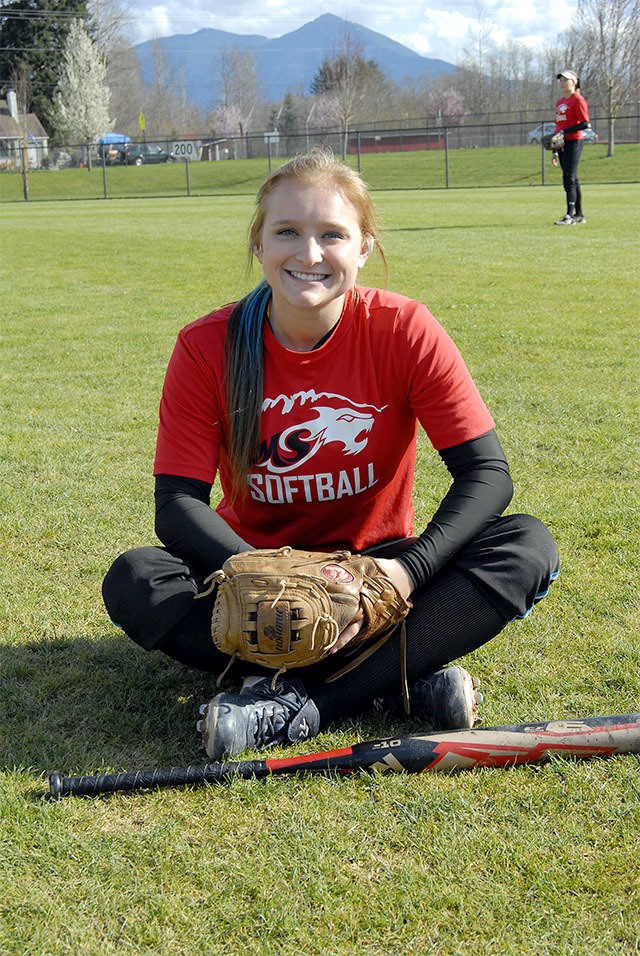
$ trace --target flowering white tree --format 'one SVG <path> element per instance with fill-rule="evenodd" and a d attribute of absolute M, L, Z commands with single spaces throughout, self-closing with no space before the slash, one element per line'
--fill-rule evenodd
<path fill-rule="evenodd" d="M 77 142 L 86 144 L 88 165 L 91 169 L 91 155 L 90 144 L 95 143 L 102 134 L 112 129 L 112 121 L 109 116 L 109 104 L 110 92 L 106 82 L 106 64 L 103 56 L 97 49 L 88 34 L 82 21 L 76 19 L 71 25 L 63 53 L 58 91 L 55 103 L 58 128 L 64 136 L 67 143 Z"/>
<path fill-rule="evenodd" d="M 312 109 L 307 119 L 307 126 L 316 129 L 339 126 L 341 117 L 340 104 L 337 97 L 332 94 L 323 94 L 314 96 Z"/>
<path fill-rule="evenodd" d="M 463 94 L 452 87 L 429 92 L 426 98 L 427 112 L 438 120 L 438 125 L 454 126 L 461 125 L 465 112 L 465 102 Z"/>

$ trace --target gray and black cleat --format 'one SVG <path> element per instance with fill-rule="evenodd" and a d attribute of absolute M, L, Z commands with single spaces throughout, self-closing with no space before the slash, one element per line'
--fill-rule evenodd
<path fill-rule="evenodd" d="M 271 677 L 247 677 L 239 694 L 221 693 L 200 708 L 201 719 L 197 724 L 206 753 L 213 760 L 234 756 L 247 749 L 261 749 L 280 744 L 288 744 L 313 737 L 319 732 L 320 718 L 316 705 L 308 696 L 302 683 L 298 680 L 279 679 L 273 690 Z"/>

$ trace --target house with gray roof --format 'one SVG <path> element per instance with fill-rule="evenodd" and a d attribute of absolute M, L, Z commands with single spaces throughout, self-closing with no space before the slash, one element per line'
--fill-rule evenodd
<path fill-rule="evenodd" d="M 20 169 L 22 165 L 22 157 L 25 156 L 30 168 L 41 168 L 49 150 L 49 136 L 36 115 L 32 113 L 22 114 L 18 112 L 16 92 L 9 90 L 6 95 L 6 100 L 0 99 L 0 168 Z"/>

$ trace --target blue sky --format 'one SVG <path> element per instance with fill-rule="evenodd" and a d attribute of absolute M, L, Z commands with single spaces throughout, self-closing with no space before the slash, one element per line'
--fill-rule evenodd
<path fill-rule="evenodd" d="M 385 35 L 426 56 L 455 63 L 461 58 L 471 30 L 476 29 L 480 15 L 485 24 L 490 26 L 493 39 L 500 45 L 511 40 L 535 47 L 554 42 L 558 34 L 569 26 L 577 6 L 577 0 L 431 0 L 397 0 L 392 4 L 387 0 L 317 0 L 306 10 L 288 0 L 209 0 L 130 0 L 128 5 L 135 18 L 137 32 L 133 42 L 140 42 L 154 37 L 193 33 L 205 27 L 240 34 L 257 34 L 269 37 L 277 37 L 294 30 L 325 13 L 331 13 Z"/>

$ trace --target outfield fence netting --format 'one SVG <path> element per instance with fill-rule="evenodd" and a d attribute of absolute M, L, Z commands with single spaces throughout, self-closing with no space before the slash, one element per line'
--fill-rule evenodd
<path fill-rule="evenodd" d="M 148 196 L 214 195 L 220 191 L 254 192 L 255 182 L 291 156 L 317 145 L 328 147 L 359 170 L 372 188 L 440 188 L 545 185 L 553 180 L 548 137 L 554 123 L 532 112 L 497 122 L 489 116 L 421 126 L 415 121 L 394 124 L 388 121 L 356 127 L 284 132 L 275 130 L 238 136 L 162 137 L 109 137 L 111 142 L 79 143 L 54 146 L 27 133 L 20 137 L 0 139 L 0 201 L 43 200 L 87 198 L 130 198 Z M 612 158 L 632 147 L 631 162 L 599 164 L 589 180 L 607 182 L 640 181 L 640 152 L 632 148 L 640 143 L 640 108 L 615 118 L 612 143 L 609 117 L 595 110 L 585 147 L 586 160 Z M 126 168 L 150 167 L 148 172 L 138 176 Z M 413 162 L 403 162 L 401 154 L 414 155 Z M 237 167 L 244 164 L 230 176 L 230 163 Z"/>

